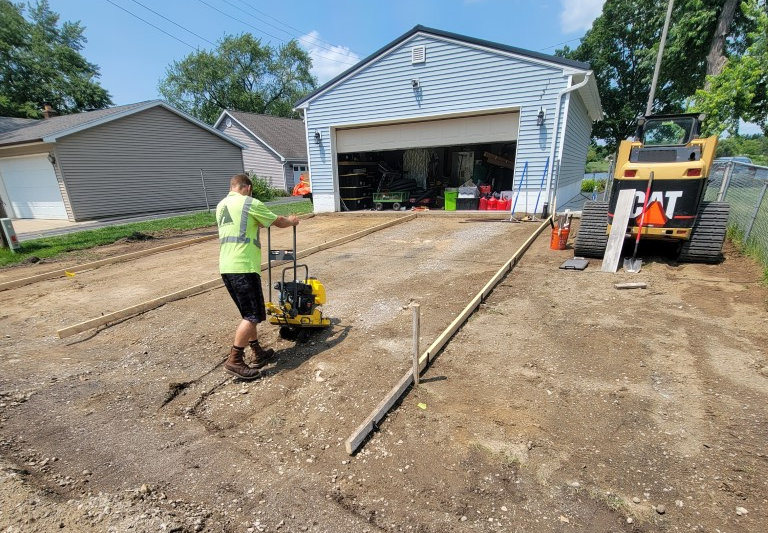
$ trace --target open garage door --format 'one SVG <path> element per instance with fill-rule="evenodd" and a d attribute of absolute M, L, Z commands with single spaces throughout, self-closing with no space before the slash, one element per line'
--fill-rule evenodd
<path fill-rule="evenodd" d="M 8 158 L 0 160 L 0 174 L 10 206 L 7 213 L 21 219 L 68 219 L 65 207 L 53 167 L 45 155 Z"/>
<path fill-rule="evenodd" d="M 512 190 L 519 125 L 519 112 L 515 111 L 426 120 L 340 128 L 336 128 L 336 147 L 338 174 L 338 191 L 341 210 L 426 208 L 431 209 L 478 209 L 481 205 L 479 196 L 501 198 L 502 193 Z M 472 183 L 478 185 L 473 192 L 458 192 L 458 187 Z M 506 205 L 496 201 L 494 205 Z"/>
<path fill-rule="evenodd" d="M 519 112 L 504 113 L 445 119 L 400 123 L 384 125 L 338 129 L 336 133 L 336 153 L 362 152 L 416 148 L 516 141 L 519 127 Z"/>

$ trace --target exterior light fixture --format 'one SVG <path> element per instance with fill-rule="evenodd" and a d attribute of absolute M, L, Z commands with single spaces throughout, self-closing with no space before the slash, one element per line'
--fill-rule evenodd
<path fill-rule="evenodd" d="M 413 89 L 415 90 L 419 88 L 420 86 L 420 82 L 418 78 L 416 78 L 411 80 L 411 84 Z"/>
<path fill-rule="evenodd" d="M 314 139 L 317 144 L 320 144 L 322 136 L 320 131 L 319 130 L 315 130 L 314 133 Z"/>
<path fill-rule="evenodd" d="M 546 114 L 545 110 L 542 106 L 538 112 L 537 119 L 537 126 L 541 126 L 544 124 L 545 114 Z"/>
<path fill-rule="evenodd" d="M 53 165 L 56 163 L 56 159 L 53 153 L 48 153 L 47 158 L 49 162 Z"/>

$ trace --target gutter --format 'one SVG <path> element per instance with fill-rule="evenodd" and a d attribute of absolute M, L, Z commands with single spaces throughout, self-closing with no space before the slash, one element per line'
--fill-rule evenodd
<path fill-rule="evenodd" d="M 567 94 L 586 86 L 593 73 L 591 70 L 586 72 L 584 79 L 577 84 L 566 88 L 559 93 L 557 101 L 554 133 L 560 136 L 560 144 L 561 148 L 564 141 L 564 129 L 562 133 L 559 132 L 560 124 L 560 110 L 562 103 L 562 98 Z M 548 178 L 547 188 L 549 192 L 548 198 L 551 208 L 551 213 L 556 215 L 556 187 L 559 180 L 559 176 L 560 164 L 557 165 L 558 173 L 554 183 L 555 189 L 552 188 L 553 176 L 555 165 L 555 149 L 556 143 L 554 137 L 550 153 L 550 170 Z"/>

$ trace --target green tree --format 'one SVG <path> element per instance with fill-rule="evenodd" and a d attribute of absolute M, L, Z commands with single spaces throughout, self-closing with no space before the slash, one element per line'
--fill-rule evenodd
<path fill-rule="evenodd" d="M 197 51 L 171 65 L 159 85 L 159 91 L 169 103 L 208 123 L 214 123 L 223 109 L 230 109 L 289 117 L 293 116 L 293 103 L 316 87 L 316 82 L 310 72 L 311 60 L 308 54 L 300 48 L 295 40 L 276 49 L 247 34 L 225 37 L 214 51 Z"/>
<path fill-rule="evenodd" d="M 87 61 L 80 53 L 86 40 L 83 26 L 78 22 L 65 22 L 59 25 L 59 15 L 49 9 L 48 1 L 42 0 L 26 8 L 27 19 L 24 6 L 14 4 L 7 0 L 0 0 L 0 116 L 38 118 L 45 103 L 49 104 L 58 112 L 64 114 L 77 112 L 87 109 L 104 108 L 112 103 L 109 95 L 96 80 L 100 74 L 97 66 Z"/>
<path fill-rule="evenodd" d="M 751 29 L 746 36 L 746 50 L 741 56 L 731 57 L 717 76 L 710 77 L 706 88 L 698 91 L 695 95 L 693 109 L 705 112 L 708 116 L 705 129 L 709 134 L 721 134 L 724 130 L 737 135 L 740 119 L 758 124 L 763 130 L 764 134 L 768 135 L 768 16 L 765 3 L 758 0 L 747 0 L 741 4 L 742 12 L 751 23 Z"/>
<path fill-rule="evenodd" d="M 615 148 L 620 141 L 633 133 L 635 118 L 645 110 L 663 26 L 668 0 L 606 0 L 601 13 L 576 49 L 563 49 L 556 53 L 578 60 L 590 63 L 595 74 L 606 118 L 594 125 L 593 137 L 605 141 L 610 148 Z M 725 0 L 676 0 L 674 7 L 654 102 L 654 113 L 670 113 L 683 111 L 687 101 L 704 82 L 707 69 L 707 57 L 711 52 L 716 31 L 730 19 L 721 17 Z M 724 49 L 726 54 L 737 52 L 743 40 L 739 37 L 743 24 L 742 17 L 737 16 L 730 20 L 729 38 Z"/>

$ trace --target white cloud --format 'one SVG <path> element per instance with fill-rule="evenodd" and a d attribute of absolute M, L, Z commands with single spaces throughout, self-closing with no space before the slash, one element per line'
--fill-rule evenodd
<path fill-rule="evenodd" d="M 319 84 L 323 84 L 337 75 L 351 67 L 359 61 L 360 57 L 345 46 L 337 45 L 332 45 L 320 40 L 319 32 L 313 30 L 309 33 L 299 38 L 299 42 L 304 49 L 309 53 L 313 63 L 312 72 L 317 78 Z"/>
<path fill-rule="evenodd" d="M 561 28 L 562 32 L 566 34 L 578 31 L 585 31 L 590 28 L 593 21 L 601 13 L 604 0 L 561 0 L 562 6 L 562 10 L 560 16 Z"/>

